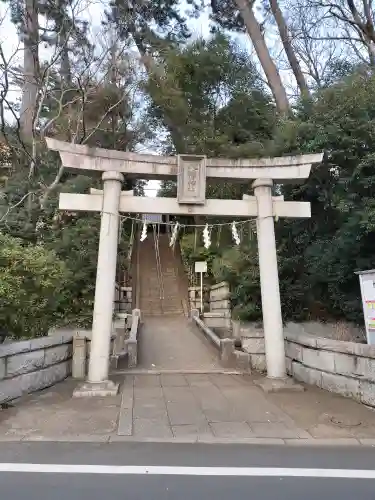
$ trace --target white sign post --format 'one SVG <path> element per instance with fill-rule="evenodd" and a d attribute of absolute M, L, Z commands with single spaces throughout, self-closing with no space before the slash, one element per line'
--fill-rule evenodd
<path fill-rule="evenodd" d="M 361 271 L 356 273 L 359 277 L 364 317 L 366 332 L 367 343 L 370 345 L 375 345 L 375 270 L 370 270 L 368 271 Z"/>
<path fill-rule="evenodd" d="M 208 271 L 207 270 L 207 262 L 205 261 L 197 261 L 199 262 L 195 262 L 195 273 L 200 273 L 200 288 L 201 288 L 200 292 L 201 312 L 203 315 L 203 274 Z"/>

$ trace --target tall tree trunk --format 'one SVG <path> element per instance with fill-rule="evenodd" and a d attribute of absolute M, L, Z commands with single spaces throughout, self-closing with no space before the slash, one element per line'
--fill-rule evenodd
<path fill-rule="evenodd" d="M 110 48 L 111 60 L 111 69 L 109 73 L 109 83 L 115 91 L 117 93 L 117 42 L 115 31 L 113 31 L 111 35 L 111 44 Z M 111 118 L 112 140 L 113 138 L 112 147 L 116 150 L 116 139 L 115 134 L 116 136 L 117 123 L 119 118 L 118 113 L 118 109 L 115 109 L 111 114 Z"/>
<path fill-rule="evenodd" d="M 24 77 L 20 115 L 21 132 L 24 139 L 28 141 L 32 139 L 33 133 L 33 126 L 36 112 L 39 81 L 39 36 L 38 11 L 37 0 L 25 0 L 25 5 L 23 26 L 24 44 Z"/>
<path fill-rule="evenodd" d="M 270 55 L 268 48 L 266 44 L 258 22 L 253 12 L 252 7 L 248 0 L 235 0 L 237 6 L 243 19 L 249 36 L 253 44 L 258 57 L 267 79 L 269 85 L 274 97 L 279 112 L 285 114 L 289 112 L 289 104 L 286 92 L 277 68 Z"/>
<path fill-rule="evenodd" d="M 274 17 L 277 24 L 283 46 L 292 70 L 296 79 L 296 81 L 302 95 L 307 97 L 310 95 L 306 80 L 302 71 L 291 42 L 289 31 L 282 12 L 280 8 L 277 0 L 269 0 L 271 9 Z"/>
<path fill-rule="evenodd" d="M 61 80 L 63 81 L 65 89 L 71 88 L 72 82 L 71 68 L 69 54 L 69 50 L 67 45 L 68 41 L 69 40 L 65 40 L 61 50 L 60 72 Z"/>
<path fill-rule="evenodd" d="M 133 38 L 136 44 L 138 50 L 141 56 L 141 59 L 150 78 L 155 78 L 158 82 L 159 88 L 165 88 L 166 84 L 165 85 L 163 70 L 157 64 L 152 56 L 148 54 L 144 47 L 143 40 L 135 34 L 133 34 Z M 171 135 L 172 141 L 177 153 L 187 153 L 183 134 L 180 130 L 180 128 L 167 110 L 163 109 L 163 120 L 166 127 Z"/>
<path fill-rule="evenodd" d="M 74 114 L 71 103 L 70 102 L 72 94 L 72 80 L 71 67 L 69 55 L 68 42 L 68 34 L 63 30 L 61 34 L 60 47 L 61 52 L 60 61 L 60 67 L 61 89 L 63 93 L 62 98 L 62 103 L 66 110 L 66 115 L 69 120 L 66 129 L 63 134 L 65 135 L 64 140 L 71 142 L 73 136 L 72 133 L 73 128 L 72 125 L 71 120 Z"/>

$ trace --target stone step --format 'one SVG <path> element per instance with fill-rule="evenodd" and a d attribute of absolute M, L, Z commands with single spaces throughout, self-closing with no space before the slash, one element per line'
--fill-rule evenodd
<path fill-rule="evenodd" d="M 169 246 L 169 235 L 160 235 L 159 240 L 160 270 L 162 275 L 161 280 L 158 272 L 154 239 L 149 236 L 145 241 L 141 243 L 140 252 L 140 306 L 143 314 L 154 315 L 160 316 L 164 314 L 171 314 L 182 315 L 184 311 L 180 294 L 179 275 L 177 268 L 176 253 Z M 164 298 L 160 299 L 161 290 L 164 290 Z"/>
<path fill-rule="evenodd" d="M 141 304 L 147 307 L 164 307 L 169 308 L 182 307 L 182 302 L 179 300 L 173 301 L 167 300 L 169 299 L 159 300 L 160 299 L 154 300 L 150 300 L 145 298 L 145 299 L 140 300 Z"/>

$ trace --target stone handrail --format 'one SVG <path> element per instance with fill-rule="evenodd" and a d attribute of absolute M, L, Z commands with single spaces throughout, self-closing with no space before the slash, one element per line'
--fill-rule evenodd
<path fill-rule="evenodd" d="M 205 334 L 215 347 L 220 348 L 220 340 L 221 340 L 211 329 L 207 327 L 204 323 L 199 317 L 199 315 L 198 310 L 193 310 L 192 313 L 192 319 Z"/>
<path fill-rule="evenodd" d="M 201 320 L 199 316 L 199 312 L 197 309 L 193 309 L 191 313 L 191 317 L 194 322 L 210 341 L 219 351 L 220 359 L 224 364 L 230 364 L 233 362 L 234 354 L 234 343 L 233 339 L 227 338 L 221 339 L 215 332 L 205 325 L 205 323 Z"/>
<path fill-rule="evenodd" d="M 71 373 L 72 341 L 72 333 L 64 332 L 34 339 L 0 345 L 0 404 L 18 398 L 24 394 L 31 393 L 43 389 L 67 378 Z"/>

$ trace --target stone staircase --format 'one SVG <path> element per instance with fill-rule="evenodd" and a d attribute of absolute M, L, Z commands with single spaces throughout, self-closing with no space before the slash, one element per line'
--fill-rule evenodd
<path fill-rule="evenodd" d="M 139 298 L 140 308 L 143 315 L 150 316 L 173 315 L 184 315 L 184 287 L 181 282 L 179 271 L 179 257 L 176 253 L 178 250 L 173 251 L 169 246 L 169 239 L 167 234 L 161 234 L 156 237 L 159 245 L 160 265 L 160 274 L 158 268 L 156 255 L 154 234 L 152 232 L 147 235 L 146 240 L 139 244 L 139 286 L 140 284 Z"/>

